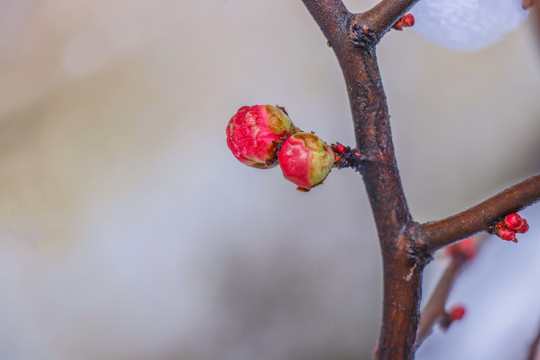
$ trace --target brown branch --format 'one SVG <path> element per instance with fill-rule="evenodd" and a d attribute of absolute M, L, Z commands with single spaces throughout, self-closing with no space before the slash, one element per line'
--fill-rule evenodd
<path fill-rule="evenodd" d="M 537 45 L 540 51 L 540 1 L 536 0 L 536 3 L 532 5 L 534 5 L 532 10 L 533 14 L 533 21 L 535 26 L 536 34 Z"/>
<path fill-rule="evenodd" d="M 302 0 L 304 4 L 322 31 L 331 46 L 337 46 L 336 42 L 339 41 L 339 42 L 343 41 L 347 33 L 347 24 L 351 16 L 351 14 L 346 8 L 344 4 L 341 0 L 322 0 L 318 1 L 312 0 Z"/>
<path fill-rule="evenodd" d="M 424 340 L 431 332 L 435 324 L 439 322 L 445 329 L 449 326 L 453 320 L 445 311 L 445 307 L 451 289 L 463 267 L 471 260 L 475 257 L 487 236 L 481 236 L 467 239 L 448 248 L 447 255 L 451 256 L 451 261 L 445 270 L 427 303 L 421 313 L 416 342 L 416 348 L 420 347 Z"/>
<path fill-rule="evenodd" d="M 418 0 L 383 0 L 366 12 L 361 14 L 362 22 L 370 29 L 374 32 L 376 38 L 380 38 L 385 33 L 410 9 L 412 8 L 414 4 L 418 2 Z"/>
<path fill-rule="evenodd" d="M 530 346 L 528 355 L 527 360 L 538 360 L 538 355 L 540 355 L 540 330 L 539 328 L 538 333 L 533 341 Z"/>
<path fill-rule="evenodd" d="M 496 219 L 537 201 L 540 196 L 539 177 L 530 179 L 463 213 L 445 220 L 419 226 L 412 221 L 404 195 L 396 163 L 390 127 L 388 109 L 376 58 L 375 45 L 380 38 L 417 0 L 384 0 L 370 10 L 362 14 L 351 14 L 341 0 L 302 0 L 332 47 L 344 75 L 350 103 L 358 152 L 364 157 L 360 171 L 363 177 L 376 225 L 383 258 L 384 285 L 383 315 L 377 355 L 378 360 L 404 360 L 413 359 L 419 318 L 418 309 L 421 297 L 422 272 L 433 251 L 445 245 L 483 230 Z"/>
<path fill-rule="evenodd" d="M 429 251 L 435 251 L 458 240 L 471 236 L 479 232 L 488 230 L 488 227 L 497 220 L 510 213 L 516 212 L 535 203 L 540 200 L 540 175 L 536 175 L 522 182 L 511 187 L 475 206 L 458 214 L 442 220 L 427 223 L 420 226 L 417 230 L 416 236 L 421 240 Z"/>
<path fill-rule="evenodd" d="M 352 14 L 347 12 L 341 1 L 332 1 L 302 0 L 330 43 L 335 53 L 345 78 L 353 119 L 357 148 L 366 157 L 361 170 L 377 227 L 383 260 L 384 284 L 383 316 L 377 358 L 383 360 L 412 359 L 418 321 L 418 308 L 421 292 L 422 272 L 427 259 L 413 243 L 408 229 L 411 224 L 411 217 L 408 209 L 398 173 L 390 129 L 388 109 L 379 71 L 373 42 L 358 43 L 358 33 L 367 31 L 352 20 Z M 383 1 L 377 12 L 388 11 L 388 5 L 406 3 L 402 1 Z M 383 21 L 376 20 L 377 26 L 382 26 Z M 389 19 L 382 14 L 376 18 Z"/>
<path fill-rule="evenodd" d="M 445 306 L 451 289 L 460 271 L 467 262 L 467 259 L 462 257 L 453 257 L 450 263 L 443 274 L 421 314 L 416 342 L 416 349 L 420 346 L 428 335 L 431 333 L 433 326 L 443 318 L 445 314 Z"/>
<path fill-rule="evenodd" d="M 352 41 L 345 41 L 342 46 L 334 47 L 346 81 L 355 130 L 357 149 L 368 158 L 361 170 L 377 228 L 383 258 L 384 292 L 382 326 L 379 341 L 378 359 L 408 359 L 412 357 L 418 318 L 418 304 L 420 300 L 421 280 L 424 263 L 422 258 L 417 257 L 408 236 L 405 232 L 411 219 L 401 185 L 392 142 L 388 110 L 374 49 L 370 47 L 365 48 L 359 47 Z"/>

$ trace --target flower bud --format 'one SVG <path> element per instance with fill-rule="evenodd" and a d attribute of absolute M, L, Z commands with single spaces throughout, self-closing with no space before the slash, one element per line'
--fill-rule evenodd
<path fill-rule="evenodd" d="M 529 230 L 529 226 L 527 221 L 526 219 L 522 219 L 522 224 L 519 228 L 515 229 L 516 233 L 525 233 Z"/>
<path fill-rule="evenodd" d="M 415 24 L 415 19 L 413 15 L 409 13 L 407 13 L 397 21 L 394 25 L 394 29 L 401 31 L 402 31 L 404 27 L 411 27 Z"/>
<path fill-rule="evenodd" d="M 295 131 L 294 126 L 285 112 L 277 106 L 269 105 L 255 105 L 250 107 L 246 106 L 240 108 L 236 114 L 230 120 L 226 129 L 228 147 L 236 158 L 243 163 L 249 166 L 265 169 L 276 166 L 278 157 L 277 156 L 278 149 L 285 139 Z"/>
<path fill-rule="evenodd" d="M 499 228 L 498 228 L 496 232 L 497 236 L 504 240 L 508 241 L 512 241 L 516 240 L 515 231 L 507 228 L 501 227 Z"/>
<path fill-rule="evenodd" d="M 516 213 L 511 213 L 504 218 L 504 221 L 506 225 L 509 229 L 516 230 L 522 226 L 524 222 L 524 220 L 521 216 Z"/>
<path fill-rule="evenodd" d="M 415 23 L 415 19 L 413 15 L 409 13 L 406 13 L 401 19 L 401 21 L 403 25 L 403 27 L 410 27 L 414 26 Z"/>
<path fill-rule="evenodd" d="M 344 148 L 346 147 L 339 143 L 338 142 L 335 146 L 336 151 L 339 153 L 344 153 L 346 149 Z"/>
<path fill-rule="evenodd" d="M 449 314 L 448 314 L 451 320 L 460 320 L 465 316 L 466 310 L 464 306 L 463 306 L 460 305 L 453 308 L 452 309 Z"/>
<path fill-rule="evenodd" d="M 321 183 L 326 177 L 334 165 L 335 160 L 335 156 L 330 146 L 317 136 L 310 133 L 299 132 L 289 137 L 283 144 L 279 153 L 279 161 L 284 177 L 295 184 L 301 189 L 309 189 Z"/>
<path fill-rule="evenodd" d="M 467 260 L 471 260 L 476 254 L 478 247 L 478 245 L 474 237 L 472 237 L 456 243 L 449 246 L 445 249 L 447 254 L 453 257 L 462 257 Z"/>

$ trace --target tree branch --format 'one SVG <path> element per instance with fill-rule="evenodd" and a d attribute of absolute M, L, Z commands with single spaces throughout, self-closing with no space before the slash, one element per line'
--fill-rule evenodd
<path fill-rule="evenodd" d="M 345 79 L 350 103 L 358 152 L 362 154 L 362 166 L 356 168 L 361 172 L 370 202 L 378 233 L 383 260 L 384 285 L 383 315 L 377 355 L 378 360 L 413 360 L 419 315 L 418 310 L 421 297 L 422 273 L 434 250 L 485 229 L 490 223 L 507 214 L 518 210 L 540 199 L 540 176 L 528 180 L 465 212 L 444 220 L 419 226 L 412 221 L 402 188 L 393 147 L 387 103 L 376 58 L 375 45 L 382 35 L 409 9 L 419 0 L 384 0 L 364 14 L 351 14 L 341 0 L 302 0 L 327 39 L 336 55 Z"/>
<path fill-rule="evenodd" d="M 341 1 L 332 1 L 302 0 L 305 4 L 331 45 L 335 53 L 345 78 L 352 114 L 358 151 L 367 158 L 360 169 L 370 201 L 378 233 L 383 258 L 384 286 L 383 315 L 377 358 L 383 360 L 412 359 L 418 321 L 418 310 L 421 294 L 422 273 L 427 259 L 414 244 L 409 229 L 412 222 L 399 177 L 392 140 L 386 98 L 383 88 L 373 42 L 369 41 L 364 43 L 358 41 L 358 34 L 367 30 L 351 20 L 352 15 L 346 10 Z M 380 16 L 373 17 L 389 21 L 389 16 L 382 14 L 390 5 L 395 6 L 403 1 L 384 2 L 372 15 L 381 12 Z M 377 20 L 378 27 L 385 22 Z"/>
<path fill-rule="evenodd" d="M 451 257 L 451 261 L 445 270 L 426 305 L 424 307 L 421 313 L 415 348 L 420 347 L 424 340 L 430 333 L 435 324 L 439 322 L 445 329 L 455 320 L 450 314 L 446 313 L 445 308 L 450 291 L 463 267 L 476 256 L 487 236 L 473 237 L 455 244 L 445 249 L 447 255 Z"/>
<path fill-rule="evenodd" d="M 382 0 L 371 9 L 360 15 L 363 23 L 374 32 L 375 36 L 379 39 L 419 0 Z"/>
<path fill-rule="evenodd" d="M 336 42 L 341 42 L 345 39 L 347 32 L 347 24 L 352 14 L 346 9 L 344 3 L 340 0 L 302 0 L 304 4 L 320 28 L 324 35 L 332 46 L 337 46 Z"/>
<path fill-rule="evenodd" d="M 377 63 L 374 47 L 359 47 L 352 41 L 343 41 L 343 46 L 333 46 L 345 78 L 353 119 L 357 148 L 367 159 L 362 166 L 361 171 L 377 228 L 383 260 L 384 288 L 383 313 L 382 326 L 379 341 L 378 359 L 412 359 L 418 319 L 418 306 L 421 294 L 422 271 L 425 264 L 424 259 L 417 254 L 406 231 L 411 218 L 402 188 L 395 157 L 391 134 L 388 109 Z"/>
<path fill-rule="evenodd" d="M 429 222 L 420 226 L 417 230 L 416 235 L 423 243 L 429 251 L 435 251 L 458 240 L 471 236 L 479 232 L 488 230 L 489 225 L 493 224 L 497 220 L 510 213 L 516 212 L 535 203 L 540 200 L 540 175 L 536 175 L 526 180 L 507 189 L 487 200 L 475 206 L 456 215 L 437 221 Z"/>
<path fill-rule="evenodd" d="M 460 271 L 466 263 L 467 259 L 463 257 L 454 257 L 446 269 L 443 274 L 421 314 L 415 347 L 417 348 L 422 344 L 426 337 L 430 334 L 433 327 L 445 314 L 445 305 L 451 289 Z"/>
<path fill-rule="evenodd" d="M 537 356 L 540 355 L 540 329 L 539 329 L 537 334 L 530 346 L 528 355 L 527 360 L 536 360 L 540 357 Z"/>

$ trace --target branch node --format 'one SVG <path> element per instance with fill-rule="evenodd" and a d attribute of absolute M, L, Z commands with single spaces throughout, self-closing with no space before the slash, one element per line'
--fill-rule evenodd
<path fill-rule="evenodd" d="M 339 169 L 344 168 L 350 167 L 355 171 L 360 172 L 364 163 L 367 161 L 367 157 L 356 149 L 338 143 L 330 145 L 335 154 L 337 160 L 335 161 L 334 166 Z"/>
<path fill-rule="evenodd" d="M 424 266 L 430 263 L 433 259 L 433 254 L 431 250 L 427 247 L 422 238 L 417 235 L 417 229 L 421 226 L 418 222 L 410 221 L 407 226 L 406 232 L 407 236 L 410 246 L 411 251 L 415 254 L 416 257 L 422 259 Z"/>
<path fill-rule="evenodd" d="M 350 21 L 350 30 L 349 32 L 352 38 L 353 43 L 357 46 L 361 48 L 369 48 L 374 46 L 378 43 L 380 39 L 372 28 L 367 25 L 360 14 L 352 14 Z"/>

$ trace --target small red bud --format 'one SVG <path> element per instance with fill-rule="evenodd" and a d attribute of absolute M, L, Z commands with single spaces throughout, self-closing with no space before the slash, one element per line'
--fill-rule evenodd
<path fill-rule="evenodd" d="M 466 310 L 464 306 L 460 305 L 458 306 L 456 306 L 453 308 L 452 309 L 448 315 L 452 321 L 455 320 L 460 320 L 465 316 Z"/>
<path fill-rule="evenodd" d="M 408 13 L 409 14 L 406 14 L 397 21 L 394 25 L 394 29 L 401 31 L 405 27 L 411 27 L 413 26 L 415 22 L 415 18 L 412 14 Z"/>
<path fill-rule="evenodd" d="M 476 255 L 477 247 L 478 247 L 475 239 L 476 238 L 472 237 L 449 246 L 446 249 L 447 254 L 454 257 L 457 256 L 463 256 L 468 260 L 472 259 Z"/>
<path fill-rule="evenodd" d="M 504 240 L 509 241 L 513 241 L 515 238 L 516 240 L 515 231 L 504 227 L 503 227 L 499 227 L 496 231 L 497 236 Z"/>
<path fill-rule="evenodd" d="M 341 144 L 337 143 L 339 144 L 336 144 L 336 148 L 335 146 L 337 152 L 342 153 L 346 152 L 345 151 L 345 147 Z"/>
<path fill-rule="evenodd" d="M 413 15 L 409 13 L 403 16 L 400 21 L 402 22 L 404 28 L 405 27 L 412 27 L 415 23 L 415 19 Z"/>
<path fill-rule="evenodd" d="M 516 230 L 520 228 L 523 224 L 524 220 L 521 216 L 516 213 L 513 213 L 508 215 L 504 218 L 504 222 L 509 229 Z"/>
<path fill-rule="evenodd" d="M 523 221 L 522 225 L 519 228 L 515 229 L 516 233 L 525 233 L 529 230 L 529 226 L 527 221 L 526 219 L 522 219 Z"/>
<path fill-rule="evenodd" d="M 360 157 L 361 155 L 361 153 L 357 152 L 356 152 L 353 154 L 357 157 Z"/>

